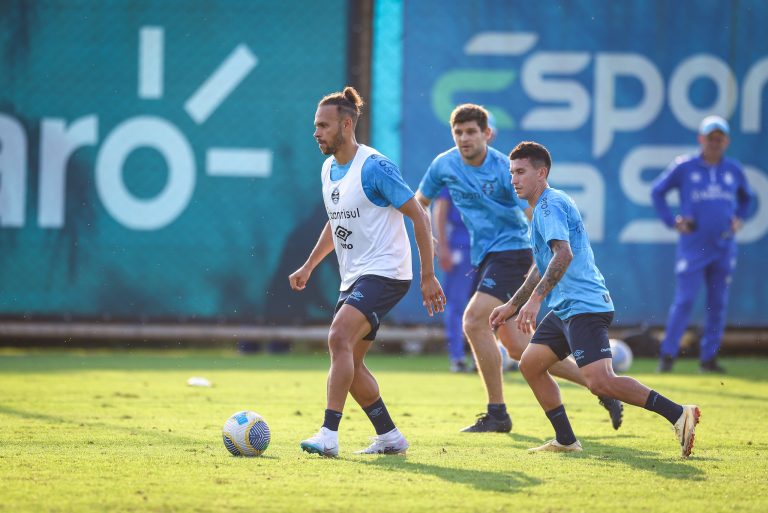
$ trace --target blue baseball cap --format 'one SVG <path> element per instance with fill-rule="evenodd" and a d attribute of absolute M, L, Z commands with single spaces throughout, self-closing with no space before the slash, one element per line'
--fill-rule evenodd
<path fill-rule="evenodd" d="M 701 123 L 699 129 L 699 134 L 706 136 L 714 131 L 718 130 L 727 135 L 729 134 L 729 125 L 727 121 L 720 116 L 712 115 L 704 118 Z"/>

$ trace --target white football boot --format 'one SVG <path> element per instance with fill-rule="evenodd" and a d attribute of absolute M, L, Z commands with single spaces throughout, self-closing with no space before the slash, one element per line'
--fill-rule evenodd
<path fill-rule="evenodd" d="M 681 447 L 681 456 L 684 458 L 690 456 L 694 445 L 695 435 L 695 426 L 698 424 L 701 412 L 698 406 L 694 405 L 683 405 L 683 412 L 678 420 L 674 423 L 674 428 L 676 435 Z"/>
<path fill-rule="evenodd" d="M 322 426 L 319 431 L 313 436 L 300 442 L 300 446 L 302 450 L 312 454 L 318 454 L 327 457 L 336 457 L 339 451 L 338 436 L 338 432 L 330 430 Z"/>
<path fill-rule="evenodd" d="M 581 443 L 577 439 L 574 443 L 567 445 L 560 444 L 556 439 L 552 439 L 543 445 L 535 448 L 528 449 L 528 452 L 579 452 L 583 450 Z"/>
<path fill-rule="evenodd" d="M 355 452 L 355 454 L 399 454 L 404 455 L 409 446 L 408 442 L 399 430 L 396 428 L 389 432 L 381 435 L 371 437 L 372 442 L 370 446 L 364 449 Z"/>

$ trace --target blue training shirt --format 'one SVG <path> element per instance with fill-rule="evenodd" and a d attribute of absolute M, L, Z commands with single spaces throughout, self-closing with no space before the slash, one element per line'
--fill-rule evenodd
<path fill-rule="evenodd" d="M 386 207 L 391 205 L 395 208 L 399 208 L 414 196 L 414 193 L 404 181 L 398 167 L 383 155 L 372 154 L 363 164 L 361 171 L 362 188 L 367 198 L 374 204 L 381 207 Z M 335 157 L 331 164 L 330 175 L 331 181 L 337 181 L 343 178 L 349 170 L 354 159 L 343 165 L 336 164 Z"/>
<path fill-rule="evenodd" d="M 519 199 L 511 183 L 508 157 L 494 148 L 488 147 L 486 157 L 479 167 L 470 166 L 463 161 L 458 149 L 454 147 L 436 157 L 427 170 L 419 186 L 421 193 L 430 200 L 435 198 L 443 187 L 447 187 L 454 204 L 461 214 L 461 218 L 469 231 L 471 238 L 471 263 L 478 267 L 488 252 L 495 252 L 530 248 L 528 233 L 528 223 L 524 213 L 527 203 Z"/>
<path fill-rule="evenodd" d="M 567 194 L 559 190 L 546 188 L 534 206 L 531 234 L 535 263 L 539 272 L 543 276 L 553 255 L 549 242 L 555 240 L 569 241 L 573 258 L 565 273 L 546 298 L 547 305 L 561 319 L 565 320 L 577 314 L 607 312 L 615 310 L 603 277 L 595 263 L 593 251 L 579 211 L 574 202 Z"/>
<path fill-rule="evenodd" d="M 443 188 L 437 198 L 447 201 L 448 206 L 447 221 L 449 231 L 448 240 L 450 247 L 455 248 L 459 247 L 466 248 L 470 248 L 470 236 L 468 231 L 461 218 L 461 214 L 454 204 L 447 188 Z"/>
<path fill-rule="evenodd" d="M 718 163 L 714 165 L 708 163 L 699 155 L 691 155 L 677 158 L 654 183 L 652 190 L 653 204 L 664 223 L 669 227 L 674 227 L 675 223 L 674 216 L 666 201 L 666 194 L 673 189 L 678 189 L 680 196 L 680 215 L 694 220 L 696 228 L 689 234 L 681 234 L 678 244 L 678 254 L 692 263 L 709 259 L 714 254 L 720 254 L 719 247 L 728 249 L 736 243 L 730 222 L 734 216 L 744 219 L 748 215 L 751 202 L 754 195 L 748 185 L 741 165 L 738 161 L 725 157 Z"/>

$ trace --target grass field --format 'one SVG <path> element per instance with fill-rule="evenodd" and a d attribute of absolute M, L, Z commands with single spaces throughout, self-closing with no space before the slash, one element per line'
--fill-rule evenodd
<path fill-rule="evenodd" d="M 768 439 L 768 359 L 725 359 L 728 376 L 698 375 L 694 362 L 682 362 L 676 375 L 655 375 L 652 360 L 636 361 L 631 373 L 647 384 L 675 400 L 700 404 L 703 412 L 693 456 L 681 461 L 673 432 L 665 420 L 639 408 L 626 408 L 624 427 L 614 433 L 606 413 L 589 393 L 573 385 L 562 386 L 565 403 L 585 451 L 577 455 L 529 454 L 526 449 L 552 437 L 552 430 L 519 373 L 506 374 L 505 395 L 515 423 L 511 434 L 458 434 L 484 408 L 485 396 L 478 376 L 448 374 L 444 356 L 404 357 L 373 355 L 367 361 L 378 377 L 391 414 L 412 445 L 407 456 L 359 456 L 351 453 L 365 446 L 373 430 L 360 408 L 349 401 L 340 429 L 341 454 L 336 460 L 301 453 L 297 442 L 315 432 L 322 420 L 327 359 L 324 355 L 273 355 L 241 356 L 228 352 L 5 352 L 0 356 L 0 511 L 7 512 L 241 512 L 340 512 L 499 511 L 536 512 L 768 512 Z M 272 429 L 272 443 L 262 458 L 232 458 L 221 443 L 221 426 L 229 415 L 244 408 L 262 413 Z M 214 388 L 186 387 L 190 376 L 203 376 L 213 381 Z"/>

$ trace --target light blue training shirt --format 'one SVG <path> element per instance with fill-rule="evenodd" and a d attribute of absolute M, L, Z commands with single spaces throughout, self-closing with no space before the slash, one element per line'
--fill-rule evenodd
<path fill-rule="evenodd" d="M 488 147 L 486 157 L 480 166 L 470 166 L 463 161 L 458 149 L 454 147 L 436 157 L 427 170 L 419 186 L 421 193 L 431 200 L 438 196 L 443 187 L 447 187 L 452 200 L 471 236 L 471 263 L 478 267 L 489 252 L 496 252 L 531 248 L 528 234 L 529 226 L 523 210 L 528 207 L 527 203 L 519 199 L 511 183 L 510 164 L 508 157 L 494 148 Z"/>
<path fill-rule="evenodd" d="M 564 191 L 546 188 L 534 206 L 531 234 L 535 263 L 539 272 L 543 276 L 554 254 L 549 243 L 554 240 L 569 241 L 573 258 L 565 273 L 546 298 L 547 305 L 560 319 L 564 320 L 578 314 L 608 312 L 615 310 L 603 277 L 595 263 L 593 251 L 579 211 L 573 200 Z"/>
<path fill-rule="evenodd" d="M 374 204 L 381 207 L 386 207 L 391 205 L 395 208 L 399 208 L 414 196 L 414 193 L 404 181 L 398 167 L 388 159 L 381 155 L 373 154 L 363 164 L 361 171 L 362 188 L 367 198 Z M 354 159 L 343 165 L 339 165 L 334 159 L 331 164 L 330 177 L 332 181 L 342 180 L 350 168 Z"/>

